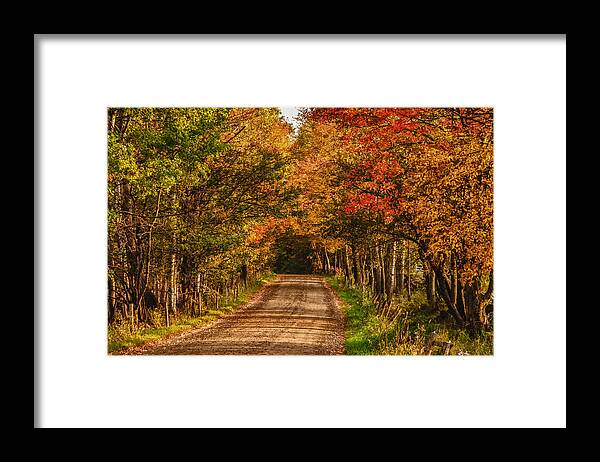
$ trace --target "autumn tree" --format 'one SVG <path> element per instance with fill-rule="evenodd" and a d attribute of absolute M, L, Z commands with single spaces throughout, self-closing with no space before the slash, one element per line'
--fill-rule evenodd
<path fill-rule="evenodd" d="M 163 325 L 182 314 L 197 316 L 274 267 L 338 274 L 348 283 L 372 294 L 381 313 L 393 316 L 393 299 L 399 295 L 410 297 L 421 280 L 431 306 L 447 310 L 458 324 L 475 332 L 493 327 L 490 316 L 493 297 L 493 144 L 492 109 L 481 108 L 321 108 L 304 110 L 297 138 L 276 108 L 109 108 L 108 113 L 108 322 L 126 321 L 133 326 L 157 322 L 156 313 L 161 313 Z M 296 266 L 288 265 L 290 258 L 298 260 Z"/>
<path fill-rule="evenodd" d="M 291 197 L 285 186 L 291 137 L 290 127 L 282 120 L 276 108 L 229 109 L 225 108 L 110 108 L 108 112 L 108 209 L 109 323 L 118 317 L 136 324 L 149 322 L 153 309 L 160 308 L 167 326 L 171 317 L 181 314 L 196 315 L 206 306 L 218 305 L 220 299 L 236 293 L 240 285 L 268 270 L 271 263 L 262 251 L 251 244 L 253 227 L 270 216 L 282 213 Z"/>
<path fill-rule="evenodd" d="M 492 253 L 493 246 L 492 221 L 493 147 L 492 110 L 484 108 L 342 108 L 338 109 L 314 109 L 306 112 L 305 118 L 309 123 L 336 127 L 338 146 L 335 164 L 339 187 L 337 195 L 340 206 L 334 212 L 335 229 L 347 244 L 372 241 L 375 236 L 374 249 L 350 249 L 350 255 L 363 254 L 370 267 L 370 282 L 373 289 L 389 298 L 405 282 L 404 259 L 409 261 L 408 279 L 409 295 L 412 266 L 416 258 L 424 263 L 430 298 L 433 304 L 437 293 L 458 324 L 474 331 L 491 328 L 487 310 L 493 298 Z M 350 281 L 361 279 L 356 270 L 345 270 Z M 398 259 L 402 269 L 398 279 Z"/>

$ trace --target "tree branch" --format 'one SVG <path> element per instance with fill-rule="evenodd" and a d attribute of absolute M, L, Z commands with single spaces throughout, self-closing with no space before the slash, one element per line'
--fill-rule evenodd
<path fill-rule="evenodd" d="M 226 142 L 225 140 L 224 144 L 228 144 L 230 142 L 242 132 L 246 127 L 244 124 L 233 136 L 231 136 Z"/>

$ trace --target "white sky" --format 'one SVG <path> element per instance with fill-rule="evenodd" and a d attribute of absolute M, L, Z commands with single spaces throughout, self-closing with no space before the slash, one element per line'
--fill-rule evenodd
<path fill-rule="evenodd" d="M 279 109 L 283 115 L 287 122 L 288 121 L 294 127 L 294 131 L 298 129 L 299 125 L 298 121 L 294 120 L 294 118 L 298 113 L 300 108 L 298 107 L 279 107 Z"/>

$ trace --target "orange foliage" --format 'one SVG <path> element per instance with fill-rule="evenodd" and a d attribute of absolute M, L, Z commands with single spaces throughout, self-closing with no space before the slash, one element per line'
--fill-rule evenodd
<path fill-rule="evenodd" d="M 465 284 L 492 271 L 493 245 L 493 153 L 492 110 L 485 108 L 347 109 L 317 109 L 312 111 L 313 120 L 330 122 L 335 121 L 339 129 L 344 131 L 345 148 L 354 154 L 355 165 L 347 174 L 345 184 L 347 188 L 344 212 L 350 214 L 365 210 L 380 215 L 385 223 L 396 223 L 414 228 L 415 236 L 428 256 L 440 262 L 453 253 L 459 264 L 460 275 Z"/>

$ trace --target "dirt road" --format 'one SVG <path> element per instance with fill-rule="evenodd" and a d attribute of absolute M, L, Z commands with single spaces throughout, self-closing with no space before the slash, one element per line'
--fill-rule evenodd
<path fill-rule="evenodd" d="M 309 275 L 279 275 L 275 280 L 265 285 L 247 305 L 219 319 L 212 325 L 188 331 L 152 345 L 132 350 L 129 354 L 154 355 L 322 355 L 344 354 L 344 336 L 343 315 L 330 288 L 326 285 L 322 277 Z"/>

